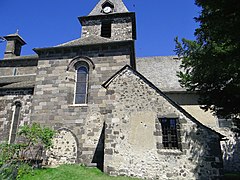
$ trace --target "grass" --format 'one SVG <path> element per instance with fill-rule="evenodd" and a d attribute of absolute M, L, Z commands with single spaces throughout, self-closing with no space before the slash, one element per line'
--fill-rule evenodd
<path fill-rule="evenodd" d="M 28 174 L 22 177 L 21 180 L 137 180 L 136 178 L 122 177 L 112 177 L 107 175 L 103 173 L 98 169 L 96 168 L 92 168 L 84 167 L 80 165 L 62 165 L 56 168 L 50 168 L 35 170 L 34 169 L 33 174 Z M 239 180 L 240 178 L 240 174 L 225 174 L 223 178 L 225 180 Z"/>
<path fill-rule="evenodd" d="M 56 168 L 49 168 L 37 170 L 33 170 L 33 174 L 28 174 L 22 177 L 21 180 L 80 180 L 129 180 L 134 180 L 134 178 L 124 177 L 112 177 L 105 174 L 96 168 L 89 168 L 78 165 L 62 165 Z"/>
<path fill-rule="evenodd" d="M 240 178 L 240 173 L 234 174 L 232 174 L 228 173 L 230 174 L 225 174 L 223 179 L 226 180 L 239 180 Z"/>

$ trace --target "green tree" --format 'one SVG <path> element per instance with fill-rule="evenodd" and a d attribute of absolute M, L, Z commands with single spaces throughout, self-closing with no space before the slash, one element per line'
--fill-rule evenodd
<path fill-rule="evenodd" d="M 181 85 L 192 91 L 196 91 L 200 96 L 199 102 L 204 105 L 203 108 L 212 110 L 218 115 L 227 116 L 233 118 L 239 118 L 240 110 L 240 0 L 219 0 L 215 1 L 211 0 L 195 0 L 195 4 L 201 8 L 201 13 L 195 20 L 199 23 L 199 27 L 195 31 L 196 40 L 193 41 L 182 38 L 182 42 L 178 42 L 178 38 L 175 39 L 176 43 L 176 53 L 182 60 L 182 71 L 178 73 Z"/>

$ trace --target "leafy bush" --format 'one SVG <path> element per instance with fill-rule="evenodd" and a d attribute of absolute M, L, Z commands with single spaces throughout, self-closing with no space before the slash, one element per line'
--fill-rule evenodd
<path fill-rule="evenodd" d="M 45 127 L 41 127 L 38 123 L 33 123 L 32 126 L 27 125 L 20 127 L 18 134 L 18 143 L 13 144 L 9 144 L 5 143 L 0 144 L 0 179 L 18 179 L 24 174 L 31 172 L 33 168 L 40 168 L 43 160 L 44 150 L 49 149 L 52 145 L 52 139 L 55 133 L 52 129 Z"/>

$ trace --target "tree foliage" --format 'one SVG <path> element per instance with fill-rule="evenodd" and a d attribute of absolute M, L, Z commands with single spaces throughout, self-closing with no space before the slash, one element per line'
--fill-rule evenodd
<path fill-rule="evenodd" d="M 178 73 L 181 85 L 185 87 L 189 90 L 198 92 L 200 96 L 199 102 L 204 105 L 204 108 L 213 110 L 218 115 L 232 117 L 239 117 L 240 109 L 240 0 L 220 0 L 216 1 L 208 0 L 195 0 L 196 5 L 201 8 L 201 13 L 195 20 L 199 23 L 199 27 L 195 31 L 196 40 L 193 41 L 184 39 L 180 43 L 177 38 L 175 39 L 176 43 L 176 52 L 179 57 L 182 58 L 182 71 Z"/>
<path fill-rule="evenodd" d="M 32 168 L 40 168 L 43 158 L 43 151 L 49 149 L 52 145 L 52 139 L 55 133 L 52 129 L 45 127 L 41 127 L 38 123 L 33 123 L 31 126 L 27 125 L 21 126 L 18 135 L 18 142 L 13 144 L 4 143 L 0 144 L 0 179 L 19 179 L 23 174 L 31 172 Z"/>

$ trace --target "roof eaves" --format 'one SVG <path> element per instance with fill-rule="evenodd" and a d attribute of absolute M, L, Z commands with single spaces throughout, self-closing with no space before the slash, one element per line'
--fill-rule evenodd
<path fill-rule="evenodd" d="M 7 40 L 16 39 L 17 38 L 19 42 L 23 45 L 27 44 L 26 43 L 23 39 L 19 34 L 15 33 L 16 34 L 10 34 L 6 36 L 3 37 Z"/>
<path fill-rule="evenodd" d="M 6 61 L 15 60 L 19 60 L 17 61 L 22 60 L 35 60 L 39 58 L 37 54 L 36 56 L 34 53 L 34 55 L 20 56 L 11 57 L 2 59 L 0 59 L 0 62 L 2 60 Z"/>
<path fill-rule="evenodd" d="M 97 19 L 96 20 L 100 18 L 98 17 L 107 18 L 112 18 L 129 16 L 130 15 L 131 17 L 135 17 L 135 13 L 133 12 L 124 12 L 122 13 L 118 13 L 108 14 L 92 15 L 86 16 L 82 16 L 78 17 L 79 20 L 81 24 L 85 21 L 83 20 L 93 20 Z"/>
<path fill-rule="evenodd" d="M 125 43 L 132 43 L 135 41 L 133 40 L 126 40 L 122 41 L 117 41 L 105 42 L 97 43 L 85 44 L 77 45 L 61 46 L 48 47 L 42 48 L 34 48 L 33 51 L 37 53 L 40 51 L 55 49 L 71 48 L 78 47 L 93 46 L 97 46 L 105 44 L 110 44 Z"/>
<path fill-rule="evenodd" d="M 6 89 L 19 89 L 34 88 L 35 86 L 35 81 L 28 81 L 26 82 L 19 82 L 9 83 L 4 85 L 0 87 L 1 90 Z"/>

